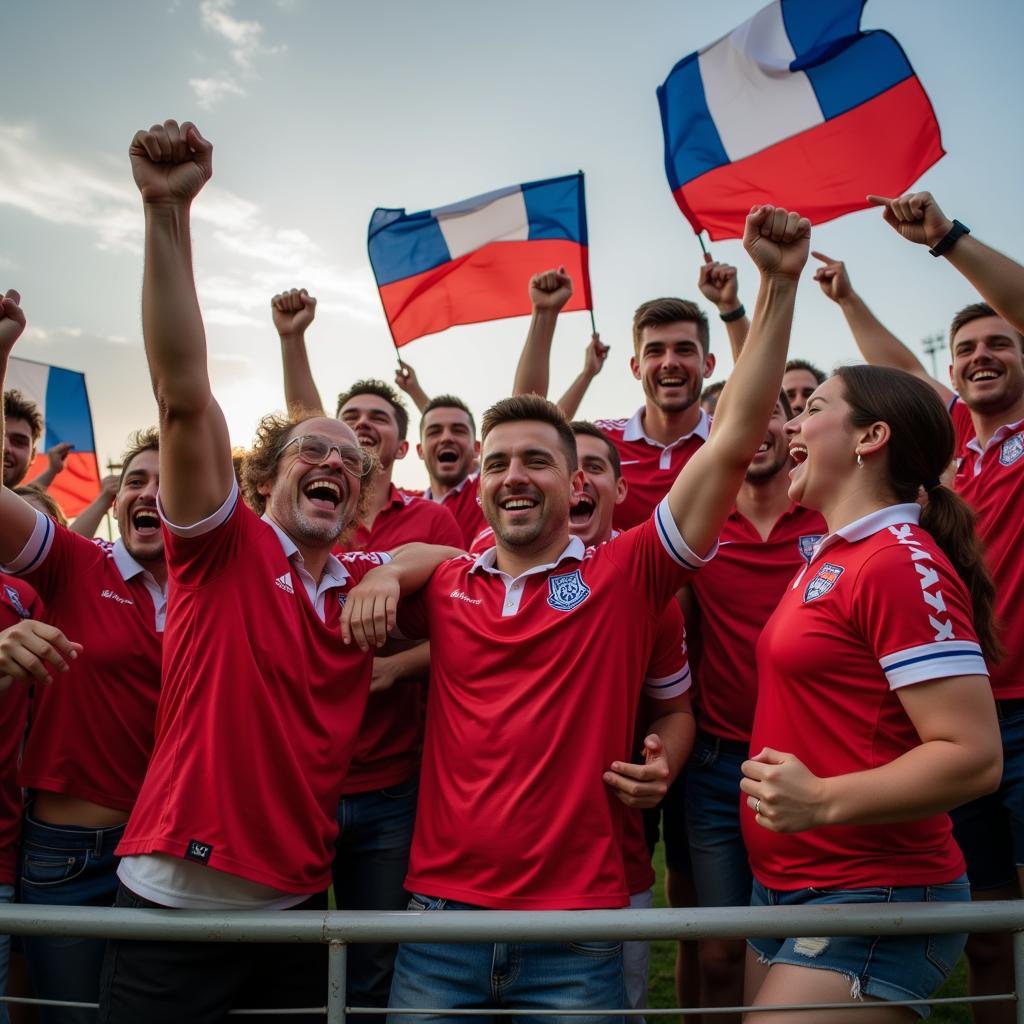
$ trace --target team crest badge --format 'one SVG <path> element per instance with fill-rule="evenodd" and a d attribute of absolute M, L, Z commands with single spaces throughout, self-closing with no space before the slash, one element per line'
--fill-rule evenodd
<path fill-rule="evenodd" d="M 804 604 L 821 597 L 831 591 L 844 571 L 844 567 L 829 563 L 825 563 L 819 569 L 816 574 L 808 583 L 804 593 Z"/>
<path fill-rule="evenodd" d="M 1024 434 L 1017 433 L 1002 443 L 1000 450 L 999 461 L 1002 466 L 1010 466 L 1017 462 L 1024 453 Z"/>
<path fill-rule="evenodd" d="M 547 601 L 550 606 L 556 610 L 568 612 L 580 605 L 590 596 L 591 590 L 583 581 L 581 571 L 578 569 L 570 573 L 549 577 L 549 595 Z"/>
<path fill-rule="evenodd" d="M 21 618 L 28 619 L 31 615 L 27 608 L 25 608 L 17 591 L 9 585 L 5 585 L 4 588 L 5 595 L 8 601 Z"/>
<path fill-rule="evenodd" d="M 815 534 L 813 535 L 803 535 L 798 538 L 798 546 L 801 556 L 809 565 L 815 548 L 825 535 Z"/>

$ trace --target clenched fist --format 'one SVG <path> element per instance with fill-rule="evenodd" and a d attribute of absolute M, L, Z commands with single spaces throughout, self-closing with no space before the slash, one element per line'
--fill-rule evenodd
<path fill-rule="evenodd" d="M 203 138 L 193 123 L 185 122 L 180 125 L 175 120 L 167 120 L 161 125 L 156 123 L 148 131 L 140 130 L 134 136 L 129 151 L 134 179 L 145 203 L 188 205 L 212 175 L 212 144 Z"/>
<path fill-rule="evenodd" d="M 764 276 L 797 280 L 807 261 L 811 226 L 809 220 L 796 213 L 770 205 L 754 206 L 746 219 L 743 244 L 748 254 Z"/>

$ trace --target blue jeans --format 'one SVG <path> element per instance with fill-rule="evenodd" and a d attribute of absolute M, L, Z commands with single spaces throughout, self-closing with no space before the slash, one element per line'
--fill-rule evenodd
<path fill-rule="evenodd" d="M 929 998 L 949 975 L 965 949 L 967 934 L 813 937 L 747 940 L 762 962 L 830 970 L 843 974 L 850 980 L 852 1000 L 866 996 L 893 1001 Z M 970 889 L 965 875 L 953 882 L 929 886 L 879 887 L 840 890 L 811 888 L 792 891 L 768 890 L 755 880 L 751 901 L 751 906 L 777 906 L 920 902 L 970 902 Z M 930 1007 L 911 1007 L 922 1019 L 930 1015 Z"/>
<path fill-rule="evenodd" d="M 337 812 L 340 831 L 332 873 L 337 907 L 348 910 L 405 910 L 409 896 L 403 885 L 408 866 L 418 792 L 418 775 L 397 785 L 341 798 Z M 397 947 L 393 944 L 354 944 L 349 947 L 347 1006 L 387 1007 Z"/>
<path fill-rule="evenodd" d="M 488 1009 L 521 1009 L 524 1013 L 501 1019 L 523 1024 L 537 1024 L 546 1009 L 615 1009 L 625 1005 L 621 942 L 596 941 L 571 943 L 402 943 L 397 957 L 389 1007 L 398 1009 L 418 1007 L 436 1009 L 437 1014 L 416 1016 L 417 1023 L 434 1024 L 447 1020 L 477 1024 L 490 1020 Z M 409 910 L 473 910 L 481 908 L 442 899 L 414 895 L 409 903 Z M 587 1024 L 621 1024 L 623 1017 L 592 1014 L 571 1017 L 572 1021 Z M 446 1009 L 481 1009 L 481 1015 L 447 1018 Z M 388 1024 L 409 1024 L 407 1015 L 388 1016 Z"/>
<path fill-rule="evenodd" d="M 1004 700 L 996 702 L 1004 756 L 1004 770 L 998 791 L 981 797 L 953 810 L 950 815 L 953 822 L 955 839 L 963 851 L 972 888 L 976 890 L 992 889 L 1015 883 L 1017 879 L 1017 868 L 1024 865 L 1024 700 Z"/>
<path fill-rule="evenodd" d="M 698 732 L 686 773 L 687 826 L 694 883 L 699 906 L 748 906 L 752 885 L 752 876 L 740 826 L 740 795 L 741 765 L 748 755 L 745 746 Z"/>
<path fill-rule="evenodd" d="M 23 824 L 21 856 L 21 903 L 35 905 L 112 906 L 117 892 L 115 849 L 124 831 L 124 825 L 100 829 L 51 825 L 36 821 L 26 813 Z M 99 979 L 106 943 L 103 939 L 25 935 L 22 940 L 35 996 L 41 998 L 88 1002 L 97 1002 Z M 97 1014 L 93 1010 L 40 1007 L 41 1024 L 94 1024 Z"/>

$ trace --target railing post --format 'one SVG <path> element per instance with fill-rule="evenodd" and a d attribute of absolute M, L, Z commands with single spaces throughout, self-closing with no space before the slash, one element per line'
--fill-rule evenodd
<path fill-rule="evenodd" d="M 1024 1024 L 1024 980 L 1024 931 L 1014 930 L 1013 935 L 1014 969 L 1015 1020 L 1020 1024 Z"/>
<path fill-rule="evenodd" d="M 327 1012 L 326 1017 L 328 1024 L 344 1024 L 346 1017 L 345 1011 L 346 989 L 347 955 L 347 945 L 343 942 L 332 940 L 329 944 L 328 956 L 328 989 Z"/>

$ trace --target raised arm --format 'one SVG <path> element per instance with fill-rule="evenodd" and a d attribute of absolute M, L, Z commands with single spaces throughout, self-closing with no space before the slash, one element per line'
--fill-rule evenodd
<path fill-rule="evenodd" d="M 583 368 L 560 399 L 556 403 L 567 419 L 573 420 L 581 402 L 593 379 L 601 372 L 610 347 L 601 342 L 599 334 L 594 333 L 585 353 Z"/>
<path fill-rule="evenodd" d="M 844 316 L 860 352 L 868 364 L 903 370 L 923 380 L 934 388 L 947 405 L 952 396 L 952 391 L 931 376 L 915 354 L 879 320 L 852 286 L 845 264 L 815 250 L 811 255 L 824 264 L 815 271 L 815 278 L 825 295 L 838 305 Z"/>
<path fill-rule="evenodd" d="M 710 254 L 705 254 L 705 261 L 700 270 L 698 281 L 698 288 L 705 297 L 716 306 L 726 328 L 733 360 L 737 359 L 749 332 L 750 322 L 738 297 L 738 280 L 736 267 L 712 260 Z"/>
<path fill-rule="evenodd" d="M 772 412 L 778 400 L 786 360 L 798 280 L 809 253 L 810 221 L 780 208 L 766 205 L 753 208 L 746 221 L 743 245 L 760 272 L 760 286 L 748 336 L 719 400 L 711 436 L 682 469 L 668 495 L 669 508 L 683 539 L 700 556 L 710 551 L 733 504 L 751 459 L 764 439 Z"/>
<path fill-rule="evenodd" d="M 45 452 L 48 461 L 46 469 L 33 479 L 33 483 L 42 490 L 47 490 L 54 480 L 64 469 L 67 458 L 74 446 L 69 442 L 61 442 Z"/>
<path fill-rule="evenodd" d="M 143 334 L 151 378 L 160 416 L 160 501 L 169 521 L 179 526 L 190 526 L 216 512 L 228 497 L 234 484 L 230 441 L 224 416 L 210 388 L 205 332 L 194 283 L 191 254 L 190 209 L 192 201 L 212 174 L 212 145 L 202 137 L 194 125 L 170 120 L 135 135 L 129 151 L 135 181 L 142 196 L 145 215 L 145 259 L 142 302 Z"/>
<path fill-rule="evenodd" d="M 112 474 L 103 478 L 99 495 L 90 505 L 83 509 L 70 525 L 71 531 L 90 539 L 94 537 L 101 523 L 113 504 L 119 487 L 119 476 Z"/>
<path fill-rule="evenodd" d="M 517 366 L 513 387 L 513 395 L 534 394 L 547 397 L 549 385 L 550 353 L 558 314 L 572 295 L 573 287 L 571 279 L 563 267 L 533 276 L 528 284 L 532 307 L 531 320 L 523 350 Z"/>
<path fill-rule="evenodd" d="M 395 384 L 410 397 L 420 414 L 424 413 L 431 400 L 419 383 L 415 370 L 411 365 L 399 359 L 399 369 L 395 372 Z"/>
<path fill-rule="evenodd" d="M 289 408 L 300 407 L 311 412 L 323 412 L 323 405 L 311 372 L 305 342 L 305 333 L 315 317 L 317 299 L 308 294 L 307 289 L 292 289 L 274 296 L 271 302 L 272 318 L 280 339 L 286 404 Z"/>
<path fill-rule="evenodd" d="M 0 564 L 7 564 L 15 560 L 25 547 L 31 537 L 37 521 L 35 512 L 24 499 L 5 487 L 0 487 Z M 11 289 L 0 300 L 0 394 L 4 389 L 10 354 L 26 325 L 26 317 L 20 305 L 21 300 L 18 291 Z M 0 401 L 0 464 L 2 464 L 5 429 L 3 405 Z"/>
<path fill-rule="evenodd" d="M 986 302 L 1018 331 L 1024 334 L 1024 267 L 971 235 L 963 234 L 940 254 L 967 278 Z M 944 245 L 955 224 L 945 215 L 929 192 L 919 192 L 896 198 L 868 195 L 869 201 L 884 208 L 883 219 L 907 240 L 932 249 Z"/>

